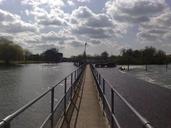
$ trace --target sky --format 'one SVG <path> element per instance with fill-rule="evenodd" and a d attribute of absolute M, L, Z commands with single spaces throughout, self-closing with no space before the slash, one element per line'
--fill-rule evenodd
<path fill-rule="evenodd" d="M 164 50 L 167 54 L 171 54 L 171 0 L 0 0 L 0 37 L 8 38 L 18 44 L 34 53 L 40 53 L 45 50 L 51 48 L 56 48 L 63 53 L 66 58 L 75 55 L 82 54 L 84 49 L 85 42 L 87 42 L 87 54 L 94 55 L 99 54 L 104 51 L 107 51 L 110 55 L 113 54 L 118 55 L 123 48 L 141 49 L 147 46 L 152 46 L 158 49 Z"/>

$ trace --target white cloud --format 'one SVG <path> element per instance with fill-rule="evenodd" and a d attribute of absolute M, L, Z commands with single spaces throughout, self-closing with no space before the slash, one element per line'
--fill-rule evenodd
<path fill-rule="evenodd" d="M 13 40 L 13 35 L 8 33 L 0 33 L 0 37 L 3 37 L 8 39 Z"/>
<path fill-rule="evenodd" d="M 0 21 L 3 22 L 12 22 L 16 20 L 20 20 L 21 18 L 17 15 L 11 13 L 0 9 Z"/>
<path fill-rule="evenodd" d="M 34 7 L 33 10 L 30 10 L 30 14 L 32 14 L 33 15 L 35 19 L 43 17 L 45 17 L 49 14 L 48 13 L 45 9 L 38 7 Z"/>
<path fill-rule="evenodd" d="M 52 31 L 48 33 L 45 33 L 41 34 L 42 41 L 47 42 L 57 42 L 61 44 L 65 43 L 63 42 L 68 40 L 72 40 L 75 38 L 73 37 L 68 35 L 64 35 L 61 33 L 57 33 Z"/>
<path fill-rule="evenodd" d="M 0 5 L 3 1 L 5 0 L 0 0 Z"/>
<path fill-rule="evenodd" d="M 38 24 L 40 24 L 46 26 L 50 25 L 51 26 L 56 26 L 56 27 L 64 25 L 64 26 L 68 24 L 67 23 L 65 20 L 61 19 L 58 17 L 48 17 L 44 19 L 40 19 L 38 22 Z"/>
<path fill-rule="evenodd" d="M 1 24 L 0 22 L 1 32 L 8 33 L 12 33 L 25 32 L 30 31 L 35 32 L 33 31 L 38 31 L 36 27 L 33 25 L 29 23 L 23 21 L 18 15 L 14 14 L 11 13 L 3 10 L 0 10 L 0 16 Z"/>
<path fill-rule="evenodd" d="M 69 43 L 72 47 L 76 48 L 85 46 L 84 45 L 83 42 L 79 40 L 74 40 Z"/>
<path fill-rule="evenodd" d="M 121 26 L 120 26 L 116 23 L 113 22 L 111 18 L 107 15 L 103 13 L 96 14 L 94 13 L 88 8 L 84 6 L 82 6 L 72 12 L 71 21 L 72 24 L 73 22 L 72 28 L 72 32 L 75 34 L 89 38 L 99 38 L 101 39 L 115 37 L 119 35 L 125 31 L 121 31 Z"/>
<path fill-rule="evenodd" d="M 79 2 L 86 3 L 91 1 L 89 0 L 77 0 L 77 2 Z"/>
<path fill-rule="evenodd" d="M 18 21 L 16 22 L 1 24 L 0 23 L 1 28 L 1 32 L 13 33 L 26 32 L 31 32 L 29 31 L 33 32 L 37 31 L 36 27 L 33 25 L 29 23 L 26 23 L 22 21 Z"/>
<path fill-rule="evenodd" d="M 30 14 L 29 10 L 26 9 L 25 12 L 26 16 L 29 16 Z"/>
<path fill-rule="evenodd" d="M 94 45 L 101 44 L 101 41 L 99 40 L 90 40 L 90 43 Z"/>
<path fill-rule="evenodd" d="M 23 5 L 24 4 L 34 6 L 39 6 L 44 5 L 52 7 L 59 7 L 64 6 L 64 0 L 23 0 L 21 1 Z"/>
<path fill-rule="evenodd" d="M 73 52 L 71 50 L 77 51 L 74 53 L 80 53 L 82 50 L 83 42 L 87 41 L 90 45 L 88 46 L 95 54 L 96 50 L 96 44 L 104 50 L 109 48 L 113 52 L 114 48 L 119 51 L 119 48 L 127 46 L 133 47 L 143 43 L 135 44 L 138 38 L 138 42 L 147 42 L 149 45 L 153 43 L 157 44 L 158 47 L 166 47 L 166 44 L 169 48 L 169 42 L 171 38 L 171 11 L 165 1 L 166 0 L 111 0 L 107 1 L 103 11 L 98 12 L 94 5 L 91 5 L 92 2 L 89 0 L 20 0 L 16 0 L 18 3 L 14 12 L 12 11 L 13 7 L 9 1 L 8 6 L 12 6 L 12 9 L 7 8 L 9 7 L 4 6 L 4 10 L 0 9 L 0 36 L 4 36 L 10 38 L 14 40 L 20 44 L 25 48 L 33 49 L 33 51 L 39 51 L 44 50 L 48 47 L 56 47 L 60 48 L 65 49 L 65 53 L 69 55 Z M 101 6 L 102 2 L 100 0 L 98 4 Z M 3 0 L 0 0 L 1 4 L 6 3 L 1 1 Z M 132 37 L 126 37 L 130 35 Z M 94 46 L 95 50 L 92 50 Z M 110 44 L 111 46 L 107 45 Z"/>
<path fill-rule="evenodd" d="M 48 13 L 45 9 L 38 7 L 36 7 L 29 13 L 33 15 L 36 23 L 43 26 L 43 27 L 54 26 L 52 27 L 67 26 L 68 24 L 69 23 L 65 20 L 68 18 L 68 15 L 64 13 L 61 9 L 57 8 L 50 9 L 50 10 Z"/>
<path fill-rule="evenodd" d="M 168 41 L 170 36 L 169 36 L 171 32 L 171 10 L 169 9 L 165 11 L 165 12 L 158 16 L 151 18 L 149 22 L 145 22 L 141 24 L 140 28 L 140 32 L 137 35 L 139 39 L 149 41 Z"/>
<path fill-rule="evenodd" d="M 114 19 L 120 21 L 120 22 L 135 23 L 139 23 L 149 21 L 149 18 L 158 14 L 162 12 L 167 6 L 165 2 L 165 0 L 110 0 L 110 1 L 106 3 L 106 9 L 107 13 L 111 15 Z"/>
<path fill-rule="evenodd" d="M 90 17 L 94 15 L 95 15 L 88 7 L 84 6 L 80 6 L 79 8 L 75 9 L 72 13 L 72 17 L 73 17 L 81 19 L 85 19 Z"/>
<path fill-rule="evenodd" d="M 67 3 L 71 6 L 75 6 L 75 5 L 72 0 L 68 0 L 68 2 Z"/>

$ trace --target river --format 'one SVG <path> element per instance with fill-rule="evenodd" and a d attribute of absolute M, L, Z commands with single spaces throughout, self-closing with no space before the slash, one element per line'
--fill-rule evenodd
<path fill-rule="evenodd" d="M 120 71 L 118 68 L 119 66 L 115 68 L 98 68 L 98 70 L 102 75 L 125 99 L 143 116 L 151 123 L 154 128 L 170 128 L 171 126 L 171 101 L 171 65 L 168 66 L 168 70 L 166 72 L 166 69 L 164 65 L 151 65 L 149 66 L 148 67 L 148 71 L 145 71 L 145 66 L 130 66 L 130 71 Z M 122 127 L 127 128 L 142 128 L 140 121 L 139 122 L 133 113 L 127 108 L 119 98 L 115 95 L 115 99 L 114 110 L 117 118 Z M 106 91 L 106 95 L 110 102 L 110 91 L 108 86 L 106 83 L 105 89 Z"/>
<path fill-rule="evenodd" d="M 71 63 L 60 63 L 58 64 L 24 64 L 19 66 L 11 67 L 0 67 L 0 120 L 12 113 L 27 103 L 31 100 L 39 95 L 50 87 L 54 85 L 61 80 L 66 76 L 76 69 L 76 67 Z M 50 95 L 48 95 L 46 99 L 40 103 L 37 103 L 37 105 L 34 105 L 28 110 L 16 118 L 12 123 L 16 128 L 20 128 L 24 126 L 25 128 L 40 127 L 40 125 L 43 121 L 50 110 L 50 106 L 47 104 L 50 103 Z M 57 97 L 57 101 L 63 91 L 61 86 L 58 86 L 60 87 L 56 89 L 56 94 L 55 94 Z"/>
<path fill-rule="evenodd" d="M 171 89 L 171 65 L 168 65 L 168 67 L 166 70 L 166 65 L 148 65 L 147 67 L 147 71 L 145 70 L 145 66 L 143 65 L 135 66 L 137 65 L 131 65 L 130 67 L 130 71 L 128 72 L 127 70 L 127 73 L 132 75 L 139 79 L 141 79 L 154 84 L 164 87 Z"/>

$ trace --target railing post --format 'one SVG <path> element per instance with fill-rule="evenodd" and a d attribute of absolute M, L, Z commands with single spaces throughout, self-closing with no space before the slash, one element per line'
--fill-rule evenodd
<path fill-rule="evenodd" d="M 101 83 L 101 75 L 99 73 L 99 86 Z"/>
<path fill-rule="evenodd" d="M 76 82 L 76 70 L 74 73 L 75 80 Z"/>
<path fill-rule="evenodd" d="M 96 70 L 95 74 L 96 72 L 96 79 L 98 79 L 98 74 Z"/>
<path fill-rule="evenodd" d="M 66 98 L 67 86 L 67 78 L 66 76 L 64 83 L 65 81 L 64 86 L 64 116 L 66 116 L 66 103 L 67 101 L 66 100 L 67 96 Z"/>
<path fill-rule="evenodd" d="M 114 91 L 111 87 L 111 110 L 114 115 Z"/>
<path fill-rule="evenodd" d="M 105 96 L 105 80 L 103 78 L 103 93 Z"/>
<path fill-rule="evenodd" d="M 75 81 L 77 78 L 77 69 L 75 73 L 76 78 Z"/>
<path fill-rule="evenodd" d="M 78 76 L 79 76 L 81 72 L 79 68 L 78 72 Z"/>
<path fill-rule="evenodd" d="M 114 121 L 113 117 L 114 111 L 114 91 L 111 87 L 111 113 L 112 111 L 111 116 L 111 127 L 114 128 Z"/>
<path fill-rule="evenodd" d="M 103 93 L 103 110 L 105 110 L 105 80 L 103 78 L 103 84 L 102 88 L 103 90 L 102 89 Z"/>
<path fill-rule="evenodd" d="M 54 86 L 51 91 L 51 128 L 53 128 L 53 123 L 54 125 L 53 121 L 54 123 L 53 119 L 54 121 Z"/>
<path fill-rule="evenodd" d="M 72 83 L 73 85 L 73 73 L 71 73 L 71 100 L 72 98 L 73 88 Z"/>

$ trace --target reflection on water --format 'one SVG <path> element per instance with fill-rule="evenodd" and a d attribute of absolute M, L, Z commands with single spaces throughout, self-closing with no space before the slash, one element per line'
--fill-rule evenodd
<path fill-rule="evenodd" d="M 166 71 L 166 66 L 164 65 L 148 65 L 148 69 L 149 70 L 145 71 L 145 66 L 141 66 L 143 65 L 139 66 L 130 66 L 130 71 L 127 73 L 129 73 L 136 76 L 137 78 L 142 79 L 148 82 L 162 86 L 166 87 L 170 89 L 171 89 L 171 65 L 168 65 L 168 67 Z"/>
<path fill-rule="evenodd" d="M 29 101 L 38 96 L 44 91 L 48 89 L 48 87 L 50 87 L 54 85 L 66 76 L 76 69 L 76 67 L 74 67 L 72 63 L 61 63 L 57 64 L 29 64 L 23 65 L 16 67 L 1 67 L 0 70 L 0 119 L 4 118 L 5 117 L 24 105 Z M 34 109 L 30 111 L 34 111 L 40 116 L 35 118 L 41 118 L 40 114 L 41 115 L 42 111 L 44 111 L 43 106 L 41 106 L 42 108 L 41 110 L 40 108 L 36 110 Z M 57 95 L 62 95 L 63 91 L 60 87 L 62 87 L 61 85 L 57 90 Z M 48 102 L 47 99 L 51 96 L 47 97 L 45 102 L 49 104 L 50 100 Z M 32 124 L 36 123 L 37 122 L 32 120 Z M 31 115 L 27 117 L 30 118 Z M 20 126 L 15 126 L 18 127 Z"/>

